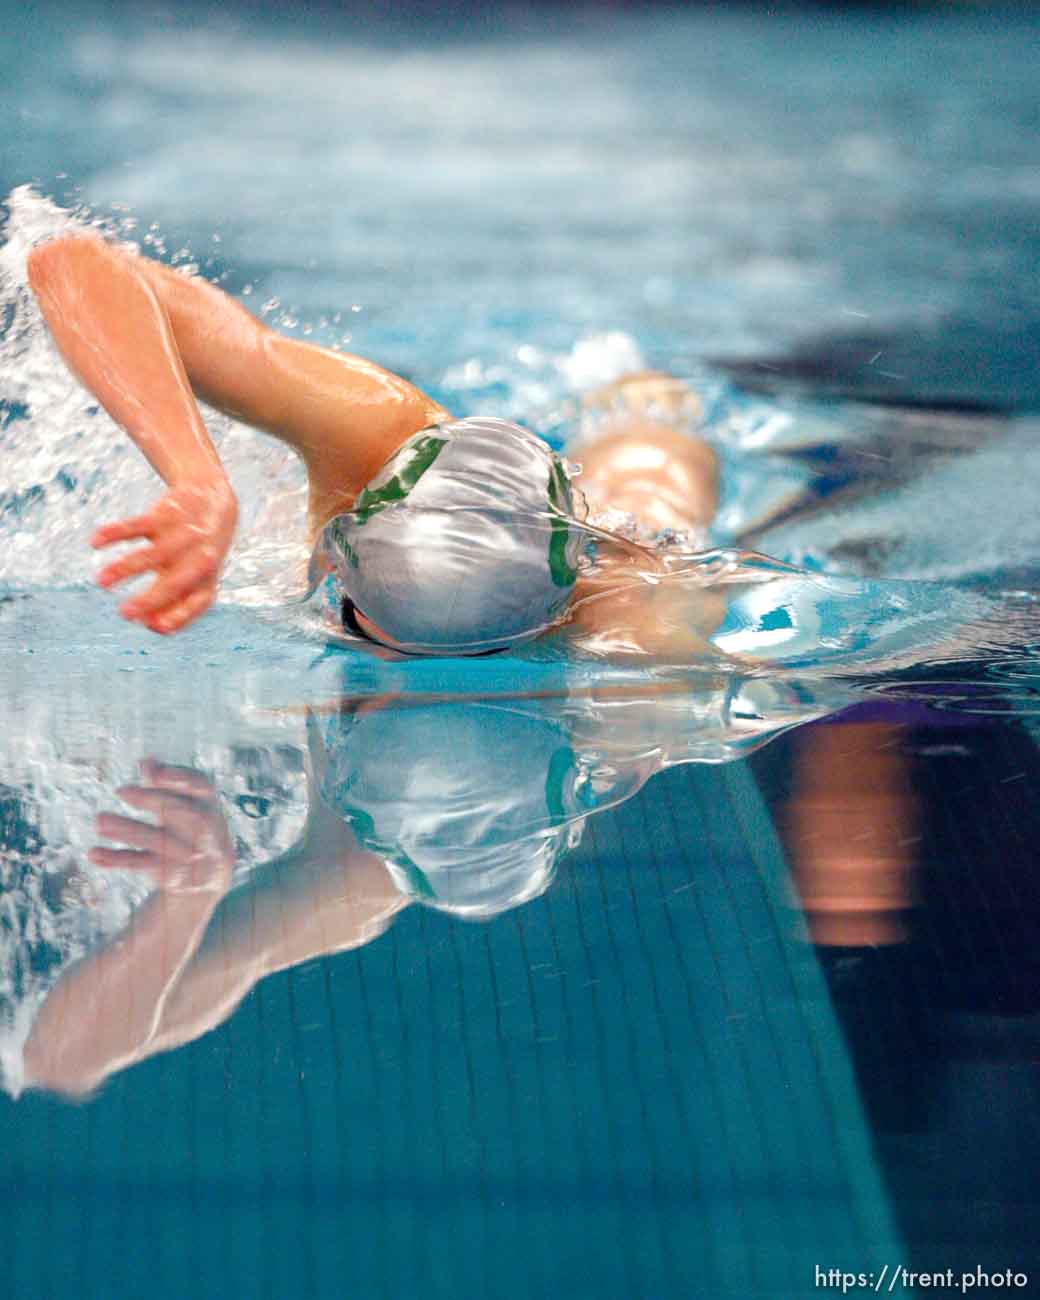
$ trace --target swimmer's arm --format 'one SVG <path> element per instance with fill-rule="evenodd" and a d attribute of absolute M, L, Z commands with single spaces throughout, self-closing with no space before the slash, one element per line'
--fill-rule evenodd
<path fill-rule="evenodd" d="M 324 856 L 308 844 L 261 868 L 256 881 L 242 886 L 227 898 L 198 951 L 164 1004 L 149 1052 L 164 1051 L 200 1036 L 226 1019 L 258 981 L 271 974 L 334 953 L 359 948 L 383 934 L 407 902 L 395 888 L 383 863 L 355 846 Z"/>
<path fill-rule="evenodd" d="M 294 446 L 306 463 L 311 489 L 310 516 L 314 531 L 340 510 L 348 508 L 359 491 L 409 436 L 449 414 L 405 379 L 364 358 L 335 352 L 277 334 L 216 286 L 139 257 L 135 262 L 158 296 L 168 314 L 182 361 L 195 392 L 207 403 Z"/>
<path fill-rule="evenodd" d="M 167 313 L 146 278 L 138 274 L 133 261 L 96 238 L 61 239 L 34 249 L 28 259 L 30 282 L 55 341 L 70 367 L 132 438 L 165 482 L 172 485 L 190 481 L 207 482 L 227 478 L 192 395 Z"/>
<path fill-rule="evenodd" d="M 127 432 L 171 489 L 147 514 L 99 528 L 92 541 L 96 548 L 143 537 L 148 543 L 103 569 L 98 580 L 105 587 L 150 570 L 158 575 L 149 589 L 124 604 L 121 613 L 163 633 L 176 630 L 200 615 L 215 599 L 219 571 L 232 539 L 237 513 L 234 496 L 196 405 L 166 310 L 146 278 L 139 273 L 133 260 L 93 238 L 63 239 L 34 249 L 29 258 L 29 279 L 55 341 L 72 370 Z"/>
<path fill-rule="evenodd" d="M 277 971 L 333 953 L 360 947 L 382 934 L 407 901 L 397 892 L 382 862 L 357 847 L 345 825 L 339 843 L 299 848 L 260 869 L 259 881 L 242 887 L 221 902 L 220 894 L 182 894 L 160 891 L 145 903 L 123 938 L 70 969 L 54 987 L 41 1009 L 24 1054 L 30 1083 L 70 1095 L 88 1094 L 115 1073 L 156 1054 L 190 1042 L 223 1022 L 262 978 Z"/>
<path fill-rule="evenodd" d="M 277 335 L 216 287 L 89 236 L 67 236 L 35 249 L 29 259 L 30 280 L 59 346 L 73 370 L 129 433 L 166 481 L 203 481 L 222 502 L 231 492 L 194 400 L 193 392 L 217 408 L 292 445 L 304 458 L 310 481 L 310 520 L 313 531 L 352 502 L 355 495 L 409 435 L 448 414 L 408 381 L 363 358 L 341 354 Z M 144 569 L 121 563 L 100 577 L 116 582 Z M 149 610 L 132 601 L 126 615 L 156 614 L 155 600 Z M 103 540 L 127 540 L 127 532 Z"/>
<path fill-rule="evenodd" d="M 144 903 L 125 934 L 109 946 L 70 967 L 49 994 L 41 1008 L 25 1049 L 25 1065 L 29 1083 L 75 1096 L 94 1091 L 108 1076 L 152 1054 L 165 1002 L 204 936 L 221 895 L 213 893 L 174 893 L 160 890 Z"/>

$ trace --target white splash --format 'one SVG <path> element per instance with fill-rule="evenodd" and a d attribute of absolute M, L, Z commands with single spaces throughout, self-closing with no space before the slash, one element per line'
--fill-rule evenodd
<path fill-rule="evenodd" d="M 32 246 L 72 231 L 100 230 L 111 237 L 119 232 L 112 222 L 94 218 L 85 210 L 65 211 L 24 185 L 10 194 L 0 250 L 0 442 L 3 455 L 3 479 L 0 485 L 0 582 L 21 587 L 90 583 L 103 559 L 89 547 L 89 535 L 102 523 L 138 513 L 161 494 L 164 486 L 131 443 L 70 373 L 53 344 L 27 281 L 27 256 Z M 266 603 L 299 590 L 306 553 L 305 471 L 290 449 L 206 407 L 204 417 L 240 500 L 241 526 L 224 575 L 223 593 L 241 603 Z"/>

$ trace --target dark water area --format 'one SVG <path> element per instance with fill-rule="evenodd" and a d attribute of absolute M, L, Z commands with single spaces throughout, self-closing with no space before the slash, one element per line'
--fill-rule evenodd
<path fill-rule="evenodd" d="M 793 881 L 847 1041 L 886 1185 L 913 1260 L 923 1270 L 969 1272 L 977 1265 L 1000 1272 L 1015 1260 L 1028 1271 L 1037 1265 L 1028 1226 L 1036 1212 L 1036 1165 L 1040 1135 L 1035 1112 L 1040 1026 L 1040 913 L 1036 885 L 1036 744 L 1024 721 L 1013 721 L 998 692 L 984 696 L 978 680 L 960 678 L 919 686 L 913 693 L 947 708 L 887 701 L 848 710 L 841 721 L 815 724 L 783 738 L 751 760 L 784 836 Z"/>

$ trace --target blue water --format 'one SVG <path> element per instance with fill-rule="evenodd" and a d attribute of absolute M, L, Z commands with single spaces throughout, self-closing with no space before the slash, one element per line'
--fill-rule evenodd
<path fill-rule="evenodd" d="M 15 1296 L 399 1295 L 808 1297 L 820 1267 L 1034 1270 L 1038 915 L 1031 872 L 1037 781 L 1036 318 L 1040 309 L 1037 21 L 1031 12 L 453 12 L 452 17 L 81 7 L 2 11 L 21 47 L 5 68 L 0 344 L 0 1040 L 3 1290 Z M 582 392 L 643 364 L 672 369 L 701 392 L 726 473 L 714 544 L 748 545 L 797 571 L 724 555 L 699 566 L 725 598 L 711 637 L 717 654 L 617 660 L 562 637 L 479 662 L 380 660 L 332 640 L 317 613 L 287 606 L 302 561 L 301 472 L 284 449 L 221 418 L 211 422 L 244 508 L 219 607 L 187 635 L 164 642 L 119 621 L 84 542 L 94 523 L 152 500 L 155 478 L 65 374 L 33 318 L 18 260 L 30 238 L 98 218 L 157 257 L 197 265 L 283 331 L 377 357 L 459 412 L 510 415 L 562 445 L 580 429 Z M 166 828 L 115 842 L 156 855 L 107 870 L 90 861 L 99 815 L 119 812 Z M 127 785 L 155 786 L 154 759 L 191 787 L 146 810 L 126 801 Z"/>

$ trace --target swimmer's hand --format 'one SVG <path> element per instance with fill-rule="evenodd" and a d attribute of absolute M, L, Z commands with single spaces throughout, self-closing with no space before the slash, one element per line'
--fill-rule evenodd
<path fill-rule="evenodd" d="M 148 543 L 108 565 L 98 574 L 98 584 L 107 588 L 150 570 L 158 576 L 149 589 L 125 602 L 120 611 L 126 619 L 139 622 L 159 634 L 178 632 L 203 614 L 215 600 L 219 575 L 232 540 L 237 519 L 237 502 L 226 478 L 201 483 L 187 483 L 173 487 L 146 514 L 100 527 L 91 540 L 97 549 L 119 542 L 144 538 Z"/>
<path fill-rule="evenodd" d="M 96 867 L 135 870 L 151 878 L 158 888 L 172 893 L 224 894 L 230 885 L 235 859 L 234 845 L 212 783 L 200 772 L 147 759 L 141 762 L 141 783 L 120 787 L 118 797 L 138 811 L 154 816 L 156 824 L 114 813 L 101 813 L 95 821 L 99 836 L 127 847 L 94 846 L 87 856 Z"/>

